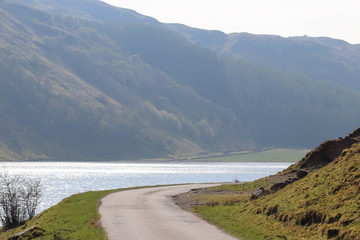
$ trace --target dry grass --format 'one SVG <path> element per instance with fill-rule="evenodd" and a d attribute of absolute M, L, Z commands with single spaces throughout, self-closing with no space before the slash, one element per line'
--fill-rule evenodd
<path fill-rule="evenodd" d="M 251 201 L 248 194 L 231 198 L 230 195 L 217 198 L 212 194 L 197 196 L 210 204 L 196 207 L 194 210 L 206 219 L 220 226 L 232 234 L 244 240 L 249 239 L 291 239 L 295 240 L 304 239 L 308 240 L 313 239 L 351 239 L 356 240 L 360 238 L 360 145 L 358 144 L 345 151 L 342 156 L 327 166 L 319 170 L 273 194 L 267 195 Z M 249 190 L 269 183 L 266 178 L 250 183 L 218 187 L 217 192 L 221 189 L 232 190 Z M 228 199 L 232 204 L 227 204 Z"/>

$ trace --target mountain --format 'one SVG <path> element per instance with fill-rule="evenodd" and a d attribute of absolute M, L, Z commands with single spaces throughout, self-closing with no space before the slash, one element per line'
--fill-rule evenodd
<path fill-rule="evenodd" d="M 124 54 L 118 45 L 107 36 L 97 33 L 98 23 L 63 17 L 53 18 L 47 13 L 20 5 L 2 4 L 1 12 L 6 18 L 2 21 L 1 44 L 1 60 L 2 146 L 2 159 L 40 159 L 83 160 L 104 159 L 108 160 L 159 157 L 186 153 L 193 154 L 204 151 L 202 145 L 210 147 L 214 144 L 212 126 L 223 124 L 230 125 L 238 125 L 230 112 L 204 99 L 188 87 L 178 84 L 175 80 L 158 70 L 153 69 L 143 62 L 139 56 Z M 227 128 L 220 126 L 224 133 Z"/>
<path fill-rule="evenodd" d="M 80 0 L 76 1 L 72 0 L 55 1 L 43 0 L 7 0 L 4 2 L 9 2 L 18 3 L 32 7 L 38 9 L 45 11 L 51 14 L 57 14 L 69 16 L 75 16 L 78 18 L 109 23 L 134 24 L 142 24 L 146 23 L 153 24 L 160 24 L 156 19 L 139 14 L 133 10 L 113 7 L 105 3 L 98 0 Z"/>
<path fill-rule="evenodd" d="M 266 36 L 247 34 L 232 34 L 229 40 L 224 46 L 223 51 L 230 52 L 242 57 L 277 69 L 281 69 L 286 72 L 300 74 L 315 80 L 327 80 L 346 87 L 355 89 L 360 92 L 360 82 L 358 77 L 360 74 L 360 48 L 350 44 L 342 40 L 333 39 L 324 37 L 315 38 L 309 37 L 296 37 L 284 38 L 277 36 Z"/>
<path fill-rule="evenodd" d="M 310 147 L 323 138 L 331 138 L 359 125 L 360 115 L 360 95 L 358 91 L 328 80 L 319 81 L 303 74 L 290 74 L 252 59 L 240 58 L 234 53 L 224 54 L 224 46 L 230 37 L 218 31 L 209 31 L 192 29 L 182 25 L 168 25 L 130 10 L 116 8 L 96 0 L 34 1 L 9 0 L 0 2 L 1 21 L 0 50 L 0 159 L 7 160 L 51 159 L 56 160 L 109 160 L 174 157 L 204 153 L 238 151 L 274 146 Z M 197 36 L 196 42 L 192 37 Z"/>
<path fill-rule="evenodd" d="M 228 35 L 218 31 L 210 31 L 192 28 L 182 25 L 174 24 L 170 26 L 177 31 L 183 33 L 192 41 L 200 45 L 214 50 L 222 54 L 230 54 L 242 59 L 258 63 L 265 66 L 290 74 L 297 74 L 315 80 L 322 80 L 329 81 L 348 88 L 360 91 L 360 83 L 359 79 L 360 73 L 360 49 L 359 45 L 350 44 L 342 40 L 325 37 L 310 37 L 306 36 L 285 38 L 280 36 L 272 35 L 259 35 L 247 33 L 233 33 Z"/>

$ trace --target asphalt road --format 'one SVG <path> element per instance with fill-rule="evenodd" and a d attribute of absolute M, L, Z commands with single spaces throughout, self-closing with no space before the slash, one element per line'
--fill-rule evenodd
<path fill-rule="evenodd" d="M 101 204 L 99 209 L 101 216 L 101 225 L 105 230 L 108 236 L 109 240 L 203 240 L 235 240 L 236 238 L 229 236 L 214 226 L 209 224 L 192 214 L 183 210 L 173 202 L 171 196 L 190 191 L 191 189 L 211 186 L 207 184 L 194 184 L 192 185 L 184 185 L 160 187 L 148 188 L 124 191 L 114 193 L 107 196 L 101 200 Z"/>

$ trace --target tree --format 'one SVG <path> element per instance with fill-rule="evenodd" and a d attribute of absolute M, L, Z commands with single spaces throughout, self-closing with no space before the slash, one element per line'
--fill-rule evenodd
<path fill-rule="evenodd" d="M 0 219 L 2 224 L 4 228 L 8 229 L 16 227 L 20 225 L 34 217 L 36 209 L 40 202 L 41 194 L 41 184 L 40 180 L 34 180 L 26 179 L 20 176 L 10 176 L 5 173 L 0 174 Z"/>

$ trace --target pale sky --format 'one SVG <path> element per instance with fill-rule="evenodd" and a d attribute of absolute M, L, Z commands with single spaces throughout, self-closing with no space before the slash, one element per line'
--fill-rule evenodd
<path fill-rule="evenodd" d="M 193 27 L 214 30 L 220 30 L 227 33 L 236 32 L 246 32 L 258 34 L 271 34 L 280 35 L 285 37 L 306 35 L 314 37 L 324 36 L 341 39 L 354 44 L 360 44 L 360 0 L 104 0 L 104 2 L 117 6 L 134 10 L 144 15 L 151 16 L 164 23 L 181 23 Z"/>

